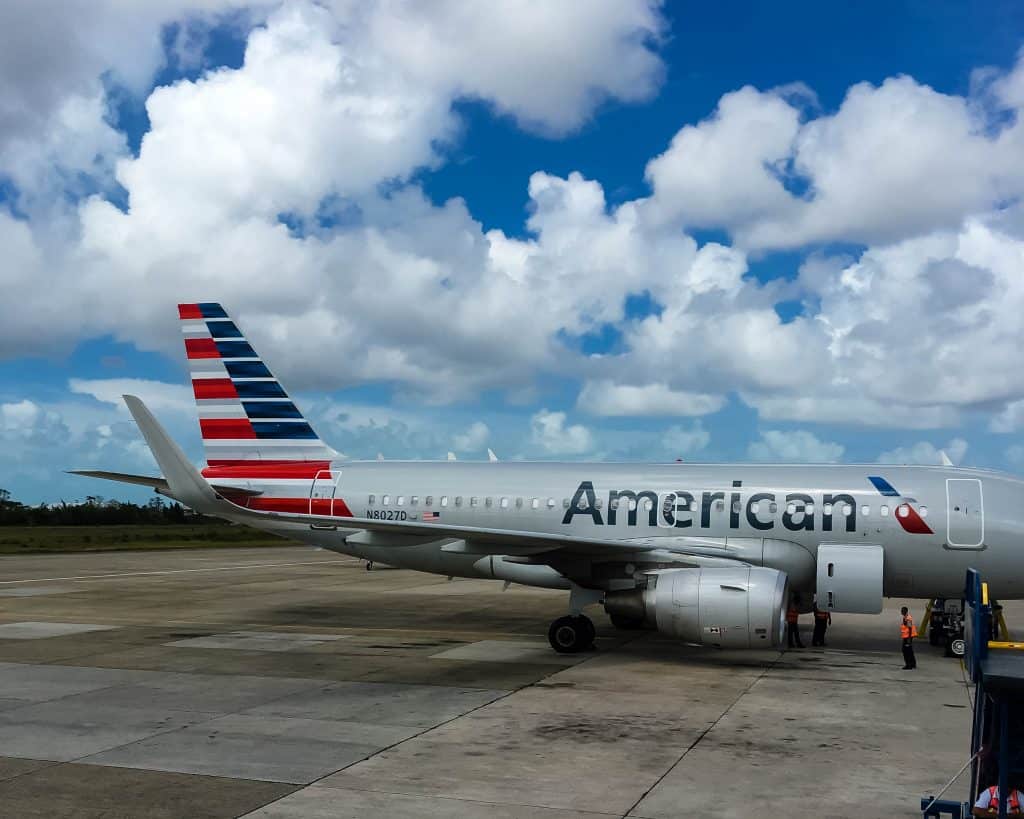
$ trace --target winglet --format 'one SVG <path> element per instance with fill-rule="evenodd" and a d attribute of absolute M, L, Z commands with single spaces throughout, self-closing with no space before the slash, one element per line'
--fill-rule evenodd
<path fill-rule="evenodd" d="M 217 502 L 217 495 L 210 485 L 205 481 L 180 448 L 171 438 L 145 405 L 137 396 L 123 395 L 122 397 L 146 441 L 166 480 L 172 496 L 197 511 L 202 511 Z"/>
<path fill-rule="evenodd" d="M 494 452 L 488 447 L 487 452 L 489 462 L 498 462 L 498 458 Z"/>
<path fill-rule="evenodd" d="M 946 467 L 950 467 L 954 466 L 952 461 L 944 450 L 940 450 L 939 454 L 941 461 L 941 465 Z"/>

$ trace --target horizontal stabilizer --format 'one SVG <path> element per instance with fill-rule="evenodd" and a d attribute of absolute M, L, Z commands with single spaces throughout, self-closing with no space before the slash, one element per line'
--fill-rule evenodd
<path fill-rule="evenodd" d="M 73 474 L 125 483 L 151 487 L 156 491 L 164 495 L 169 495 L 169 486 L 166 478 L 135 475 L 108 471 L 94 470 L 68 470 L 69 474 Z M 254 490 L 232 486 L 223 486 L 212 484 L 212 488 L 220 494 L 240 496 L 258 496 L 263 494 L 262 490 Z"/>
<path fill-rule="evenodd" d="M 94 470 L 68 470 L 69 474 L 73 474 L 131 484 L 148 486 L 163 494 L 169 490 L 168 482 L 162 477 L 155 477 L 135 475 L 108 471 Z"/>

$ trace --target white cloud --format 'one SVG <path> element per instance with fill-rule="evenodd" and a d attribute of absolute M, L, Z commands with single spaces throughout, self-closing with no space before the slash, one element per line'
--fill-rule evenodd
<path fill-rule="evenodd" d="M 525 127 L 555 135 L 576 129 L 601 100 L 610 97 L 629 102 L 645 100 L 654 93 L 662 77 L 662 64 L 652 50 L 666 27 L 657 0 L 630 2 L 595 0 L 585 3 L 532 3 L 521 0 L 494 0 L 485 4 L 448 0 L 426 4 L 401 1 L 369 4 L 353 18 L 364 15 L 367 37 L 382 62 L 401 66 L 409 74 L 450 95 L 474 97 L 490 102 L 500 112 L 513 116 Z M 336 8 L 351 6 L 347 1 L 335 3 Z"/>
<path fill-rule="evenodd" d="M 953 438 L 945 446 L 940 448 L 927 441 L 920 441 L 910 446 L 904 447 L 899 447 L 881 453 L 877 459 L 879 463 L 937 465 L 942 463 L 941 453 L 944 452 L 955 465 L 961 465 L 968 448 L 968 442 L 961 438 Z"/>
<path fill-rule="evenodd" d="M 577 409 L 600 416 L 678 415 L 682 416 L 703 415 L 715 412 L 725 404 L 725 397 L 675 390 L 662 383 L 654 383 L 636 386 L 615 383 L 609 380 L 585 381 L 577 400 Z"/>
<path fill-rule="evenodd" d="M 531 418 L 531 442 L 547 454 L 564 455 L 579 455 L 592 451 L 594 447 L 593 437 L 589 429 L 581 425 L 566 425 L 566 412 L 553 412 L 543 408 Z"/>
<path fill-rule="evenodd" d="M 812 433 L 805 430 L 782 431 L 778 430 L 767 430 L 762 433 L 761 439 L 750 444 L 748 454 L 753 460 L 770 462 L 774 461 L 793 463 L 832 463 L 840 460 L 845 450 L 841 444 L 821 440 Z"/>
<path fill-rule="evenodd" d="M 695 126 L 686 126 L 677 134 L 668 150 L 648 164 L 647 174 L 656 192 L 649 205 L 663 218 L 693 226 L 725 228 L 745 247 L 792 247 L 829 240 L 875 243 L 894 241 L 939 228 L 955 228 L 969 214 L 989 210 L 1024 192 L 1024 176 L 1019 160 L 1024 146 L 1024 126 L 1019 115 L 1000 127 L 993 124 L 1024 105 L 1018 89 L 1024 61 L 1009 76 L 991 81 L 995 91 L 968 98 L 940 93 L 906 76 L 889 78 L 877 87 L 865 82 L 851 87 L 837 112 L 803 120 L 801 111 L 779 91 L 759 92 L 751 87 L 723 96 L 714 115 Z"/>
<path fill-rule="evenodd" d="M 664 431 L 662 439 L 666 453 L 673 459 L 691 455 L 704 449 L 710 444 L 711 436 L 699 420 L 689 427 L 673 426 Z"/>
<path fill-rule="evenodd" d="M 490 435 L 490 429 L 484 422 L 476 421 L 471 424 L 464 432 L 455 435 L 452 439 L 454 448 L 459 451 L 475 452 L 480 450 L 484 447 L 488 440 Z"/>
<path fill-rule="evenodd" d="M 90 395 L 97 400 L 114 406 L 121 410 L 125 410 L 122 395 L 129 394 L 137 396 L 153 411 L 168 410 L 196 415 L 196 404 L 190 386 L 136 378 L 98 379 L 82 379 L 74 378 L 69 381 L 69 391 L 76 394 Z"/>

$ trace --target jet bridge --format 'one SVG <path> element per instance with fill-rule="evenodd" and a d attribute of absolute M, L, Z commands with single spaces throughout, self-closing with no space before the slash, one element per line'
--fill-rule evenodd
<path fill-rule="evenodd" d="M 994 614 L 987 587 L 976 570 L 968 569 L 966 578 L 965 597 L 966 605 L 966 666 L 974 688 L 972 729 L 969 760 L 943 791 L 947 790 L 969 767 L 971 775 L 967 802 L 959 802 L 928 796 L 921 799 L 921 810 L 925 818 L 946 817 L 957 819 L 971 815 L 972 807 L 981 792 L 994 785 L 998 786 L 1000 796 L 998 808 L 992 815 L 1004 819 L 1009 815 L 1005 795 L 1016 789 L 1024 791 L 1024 643 L 991 640 Z"/>

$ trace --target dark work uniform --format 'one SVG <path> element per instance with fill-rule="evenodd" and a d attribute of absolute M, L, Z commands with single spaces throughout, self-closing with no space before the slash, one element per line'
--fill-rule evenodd
<path fill-rule="evenodd" d="M 812 640 L 812 646 L 825 646 L 825 636 L 827 628 L 831 620 L 830 611 L 818 609 L 815 605 L 814 612 L 814 628 Z"/>
<path fill-rule="evenodd" d="M 791 605 L 786 614 L 787 630 L 788 647 L 791 648 L 797 647 L 804 648 L 799 631 L 798 621 L 799 613 L 795 606 Z"/>
<path fill-rule="evenodd" d="M 901 631 L 902 651 L 905 664 L 904 669 L 916 669 L 916 659 L 913 646 L 913 640 L 916 633 L 913 618 L 909 615 L 902 616 L 901 627 Z"/>

